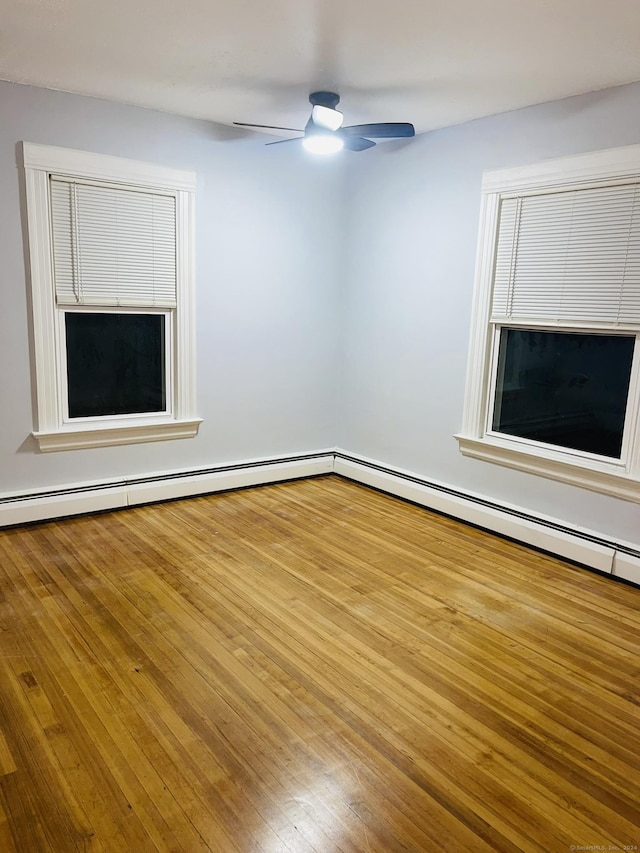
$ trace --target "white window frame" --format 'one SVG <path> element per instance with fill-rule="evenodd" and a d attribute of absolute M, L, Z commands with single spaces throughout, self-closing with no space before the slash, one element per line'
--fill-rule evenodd
<path fill-rule="evenodd" d="M 86 448 L 195 437 L 202 419 L 196 416 L 195 371 L 195 310 L 194 241 L 195 173 L 122 158 L 24 142 L 23 150 L 31 281 L 31 300 L 37 409 L 34 436 L 42 452 Z M 66 357 L 63 328 L 64 313 L 69 310 L 83 310 L 56 304 L 54 278 L 49 182 L 52 174 L 68 177 L 168 192 L 176 198 L 176 273 L 177 303 L 174 309 L 160 312 L 169 316 L 164 328 L 168 337 L 167 412 L 71 419 L 66 418 Z M 159 313 L 147 308 L 120 308 L 117 312 Z M 113 307 L 86 306 L 93 312 L 113 312 Z"/>
<path fill-rule="evenodd" d="M 633 501 L 640 502 L 640 325 L 591 322 L 557 322 L 491 321 L 491 309 L 500 202 L 504 196 L 604 186 L 640 179 L 640 144 L 545 161 L 528 166 L 486 172 L 483 176 L 480 223 L 462 430 L 455 436 L 464 455 Z M 491 431 L 491 422 L 497 367 L 497 345 L 501 328 L 533 328 L 545 331 L 563 331 L 635 335 L 636 339 L 630 382 L 621 459 L 615 460 L 589 453 L 558 447 Z"/>

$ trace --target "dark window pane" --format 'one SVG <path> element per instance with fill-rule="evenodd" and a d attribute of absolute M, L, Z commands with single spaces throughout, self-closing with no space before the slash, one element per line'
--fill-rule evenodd
<path fill-rule="evenodd" d="M 553 332 L 518 329 L 503 329 L 501 333 L 493 424 L 493 431 L 610 457 L 620 458 L 635 336 Z"/>
<path fill-rule="evenodd" d="M 65 316 L 67 345 L 68 406 L 70 418 L 155 412 L 164 411 L 166 407 L 165 364 L 165 316 L 159 315 L 67 312 Z"/>

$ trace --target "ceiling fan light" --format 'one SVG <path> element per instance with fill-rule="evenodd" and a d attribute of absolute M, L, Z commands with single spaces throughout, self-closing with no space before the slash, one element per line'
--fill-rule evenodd
<path fill-rule="evenodd" d="M 342 125 L 344 118 L 343 114 L 338 110 L 320 105 L 314 105 L 312 111 L 311 117 L 313 122 L 316 126 L 322 127 L 332 131 L 338 130 Z"/>
<path fill-rule="evenodd" d="M 311 153 L 324 155 L 329 154 L 336 153 L 344 147 L 344 142 L 339 136 L 328 133 L 313 133 L 305 136 L 302 143 L 304 148 Z"/>

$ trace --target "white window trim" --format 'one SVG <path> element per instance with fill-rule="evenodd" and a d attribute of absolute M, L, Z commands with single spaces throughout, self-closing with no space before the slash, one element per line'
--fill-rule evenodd
<path fill-rule="evenodd" d="M 195 173 L 122 158 L 24 142 L 23 147 L 31 277 L 31 295 L 37 407 L 37 425 L 33 434 L 41 451 L 54 451 L 194 437 L 202 420 L 195 415 L 195 306 L 194 245 Z M 175 311 L 175 338 L 171 371 L 173 394 L 173 412 L 168 414 L 147 415 L 114 419 L 96 418 L 79 423 L 64 422 L 61 401 L 60 359 L 58 355 L 57 313 L 53 275 L 49 188 L 49 177 L 52 173 L 79 178 L 157 189 L 176 194 L 177 289 L 178 295 Z"/>
<path fill-rule="evenodd" d="M 515 194 L 526 194 L 562 189 L 579 189 L 640 179 L 640 144 L 551 160 L 527 166 L 486 172 L 483 177 L 479 233 L 462 429 L 455 436 L 464 455 L 633 501 L 640 502 L 640 371 L 637 341 L 629 389 L 628 410 L 635 419 L 626 435 L 624 461 L 610 461 L 577 451 L 565 450 L 493 433 L 487 426 L 490 409 L 496 324 L 490 321 L 494 266 L 500 199 Z M 640 326 L 617 327 L 600 323 L 524 324 L 508 321 L 507 326 L 525 325 L 550 330 L 571 328 L 577 331 L 628 332 L 640 335 Z"/>

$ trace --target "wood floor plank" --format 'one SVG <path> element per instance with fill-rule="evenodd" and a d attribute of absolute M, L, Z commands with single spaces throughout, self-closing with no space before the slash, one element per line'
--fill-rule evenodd
<path fill-rule="evenodd" d="M 0 531 L 0 851 L 214 851 L 220 853 L 439 853 L 443 850 L 476 853 L 546 853 L 599 844 L 611 849 L 640 845 L 640 591 L 333 476 Z"/>
<path fill-rule="evenodd" d="M 11 830 L 5 809 L 2 803 L 2 793 L 0 789 L 0 850 L 4 851 L 4 853 L 17 853 L 17 848 L 12 837 Z"/>
<path fill-rule="evenodd" d="M 0 731 L 0 777 L 17 771 L 17 767 L 14 760 L 5 738 Z"/>

